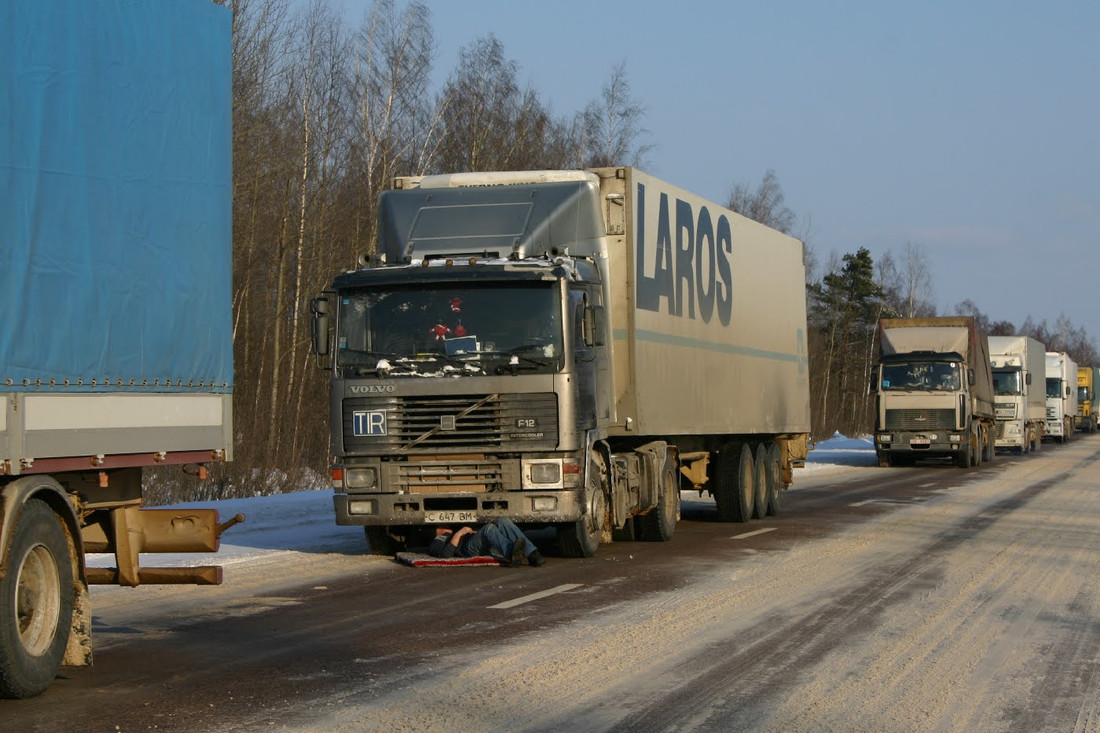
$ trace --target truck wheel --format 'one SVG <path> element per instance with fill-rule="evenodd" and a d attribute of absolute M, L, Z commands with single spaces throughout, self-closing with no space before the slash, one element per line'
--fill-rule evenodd
<path fill-rule="evenodd" d="M 364 527 L 369 553 L 373 555 L 385 555 L 392 556 L 396 554 L 397 550 L 397 542 L 393 536 L 389 534 L 388 527 L 384 526 L 368 526 Z"/>
<path fill-rule="evenodd" d="M 955 462 L 957 467 L 965 469 L 971 467 L 971 452 L 969 444 L 960 447 L 959 451 L 955 457 Z"/>
<path fill-rule="evenodd" d="M 773 442 L 768 445 L 766 453 L 767 507 L 766 513 L 770 516 L 776 516 L 780 513 L 782 496 L 780 447 L 778 443 Z"/>
<path fill-rule="evenodd" d="M 596 553 L 607 520 L 608 506 L 607 497 L 603 487 L 603 467 L 602 460 L 592 459 L 589 464 L 586 490 L 587 512 L 575 522 L 557 528 L 557 533 L 560 547 L 563 555 L 567 557 L 591 557 Z"/>
<path fill-rule="evenodd" d="M 612 540 L 617 543 L 622 542 L 631 542 L 635 541 L 640 533 L 636 517 L 631 517 L 626 520 L 622 528 L 612 529 Z"/>
<path fill-rule="evenodd" d="M 756 448 L 754 460 L 754 482 L 753 519 L 764 519 L 767 514 L 768 502 L 767 457 L 767 447 L 765 443 L 759 443 Z"/>
<path fill-rule="evenodd" d="M 733 507 L 733 521 L 742 523 L 750 521 L 753 513 L 755 493 L 754 482 L 755 475 L 751 447 L 746 444 L 741 447 L 738 462 L 736 485 L 736 500 Z"/>
<path fill-rule="evenodd" d="M 48 505 L 32 498 L 24 504 L 16 521 L 12 535 L 6 575 L 0 581 L 0 698 L 26 698 L 39 694 L 47 688 L 59 670 L 68 639 L 73 613 L 73 577 L 67 538 L 58 518 Z"/>
<path fill-rule="evenodd" d="M 720 449 L 713 463 L 713 474 L 710 479 L 713 485 L 712 490 L 716 505 L 718 520 L 724 522 L 733 521 L 733 505 L 737 502 L 736 493 L 736 463 L 737 455 L 735 451 L 736 446 L 729 444 Z"/>
<path fill-rule="evenodd" d="M 662 477 L 662 483 L 659 489 L 658 505 L 647 514 L 636 518 L 642 541 L 669 541 L 672 537 L 680 516 L 680 491 L 677 466 L 675 460 L 667 456 Z"/>

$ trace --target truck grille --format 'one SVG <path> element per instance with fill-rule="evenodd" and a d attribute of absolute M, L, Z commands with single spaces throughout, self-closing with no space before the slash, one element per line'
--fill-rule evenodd
<path fill-rule="evenodd" d="M 347 398 L 342 405 L 344 448 L 348 454 L 395 455 L 410 453 L 468 453 L 477 451 L 538 450 L 554 449 L 557 445 L 558 423 L 556 394 L 552 393 L 526 394 L 502 394 L 489 395 L 377 396 Z M 372 433 L 356 435 L 357 423 L 361 432 Z M 363 424 L 373 425 L 372 429 L 364 430 Z"/>
<path fill-rule="evenodd" d="M 955 410 L 949 409 L 891 409 L 886 411 L 886 429 L 916 432 L 924 432 L 934 430 L 951 430 L 955 428 Z"/>

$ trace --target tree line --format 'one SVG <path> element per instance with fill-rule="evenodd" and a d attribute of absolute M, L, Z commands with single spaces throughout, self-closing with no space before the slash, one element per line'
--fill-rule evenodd
<path fill-rule="evenodd" d="M 609 165 L 643 165 L 652 146 L 646 142 L 645 107 L 631 93 L 625 61 L 612 68 L 583 109 L 558 114 L 536 90 L 520 83 L 519 65 L 508 57 L 502 42 L 490 33 L 463 48 L 439 89 L 433 87 L 436 57 L 430 10 L 425 3 L 375 0 L 359 22 L 348 22 L 330 0 L 215 0 L 233 10 L 233 215 L 234 459 L 200 486 L 164 472 L 152 472 L 146 481 L 149 503 L 256 495 L 325 484 L 329 450 L 327 379 L 309 348 L 308 300 L 374 248 L 376 200 L 394 176 L 466 171 L 582 168 Z M 811 407 L 814 435 L 865 431 L 869 424 L 868 369 L 876 318 L 889 314 L 925 313 L 929 306 L 918 298 L 929 275 L 918 248 L 911 248 L 901 264 L 887 257 L 874 264 L 865 248 L 827 264 L 828 275 L 809 281 Z M 739 212 L 789 234 L 797 216 L 786 206 L 778 177 L 770 170 L 758 186 L 734 185 L 727 204 Z M 1050 334 L 1045 324 L 1024 324 L 1046 335 L 1042 341 L 1055 349 L 1063 336 L 1080 364 L 1086 337 L 1061 320 Z"/>

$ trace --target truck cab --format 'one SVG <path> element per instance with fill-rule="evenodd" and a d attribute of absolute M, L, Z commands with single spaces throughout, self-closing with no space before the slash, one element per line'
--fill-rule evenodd
<path fill-rule="evenodd" d="M 598 265 L 604 236 L 598 185 L 591 174 L 575 173 L 568 177 L 496 186 L 453 186 L 454 179 L 402 179 L 380 199 L 380 257 L 336 278 L 330 294 L 314 302 L 315 350 L 326 354 L 330 312 L 333 318 L 330 405 L 334 460 L 332 475 L 337 523 L 364 526 L 372 552 L 390 554 L 396 547 L 424 544 L 438 524 L 484 523 L 503 516 L 529 526 L 557 526 L 566 554 L 590 555 L 598 541 L 607 507 L 586 505 L 594 492 L 584 491 L 592 431 L 612 414 L 603 278 Z"/>

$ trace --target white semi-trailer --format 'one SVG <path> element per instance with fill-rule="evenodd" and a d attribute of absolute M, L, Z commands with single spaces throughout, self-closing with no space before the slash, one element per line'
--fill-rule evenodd
<path fill-rule="evenodd" d="M 331 354 L 331 418 L 336 519 L 339 524 L 364 525 L 372 552 L 389 554 L 402 544 L 419 544 L 440 523 L 479 523 L 505 516 L 526 527 L 555 526 L 564 555 L 589 556 L 612 537 L 669 540 L 678 521 L 680 486 L 712 492 L 722 521 L 743 521 L 776 513 L 794 466 L 805 458 L 810 425 L 806 343 L 805 272 L 801 242 L 630 167 L 575 171 L 480 173 L 401 178 L 380 198 L 378 255 L 334 280 L 332 293 L 314 301 L 315 350 Z"/>
<path fill-rule="evenodd" d="M 994 387 L 997 425 L 995 446 L 1000 449 L 1017 450 L 1024 453 L 1039 449 L 1045 428 L 1046 412 L 1046 347 L 1036 340 L 1025 336 L 989 336 L 988 340 Z"/>
<path fill-rule="evenodd" d="M 1046 352 L 1046 435 L 1063 443 L 1067 443 L 1074 434 L 1077 409 L 1077 364 L 1066 352 Z"/>

